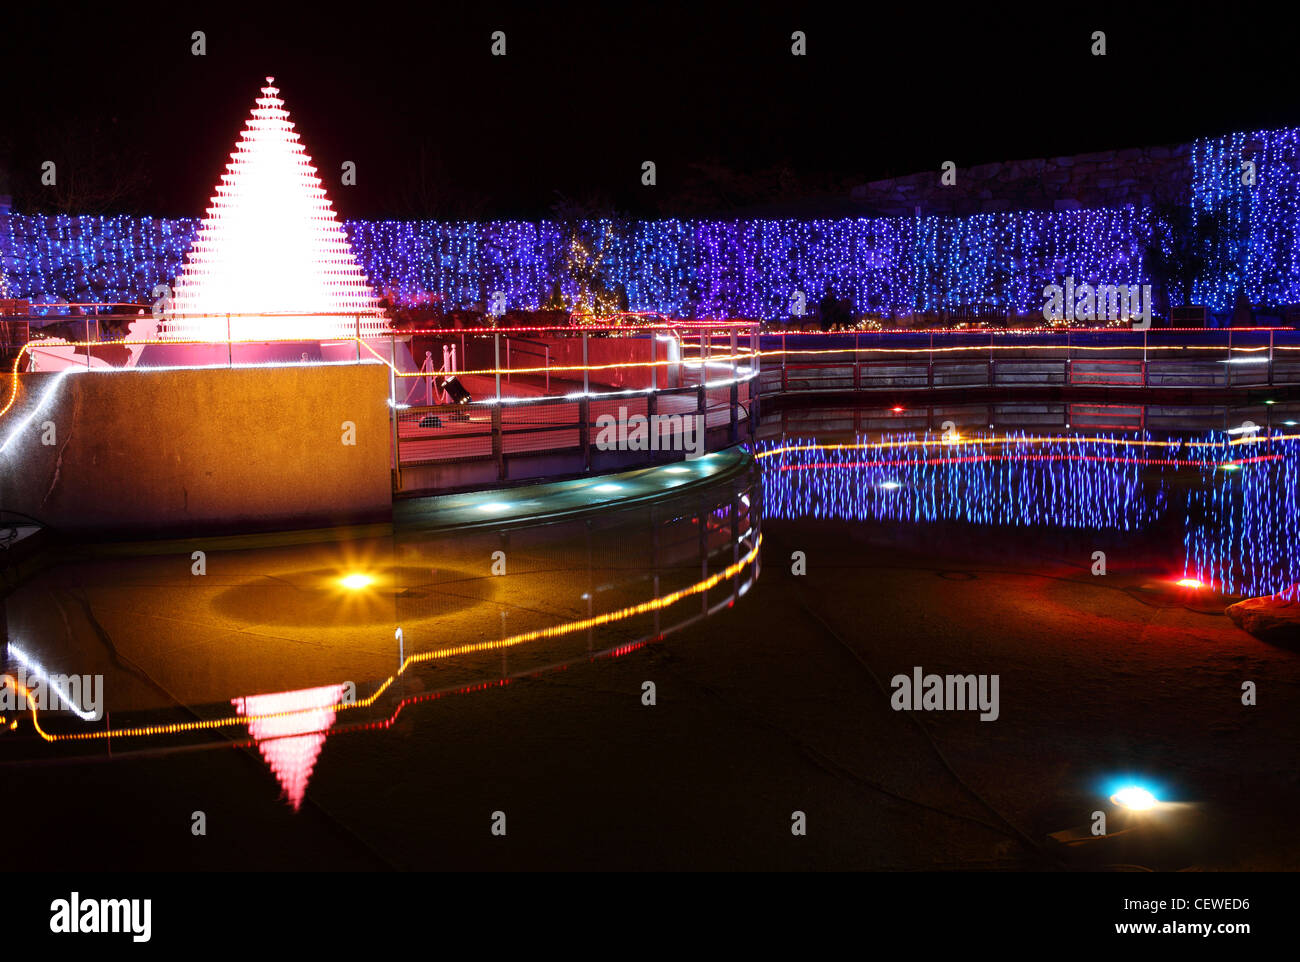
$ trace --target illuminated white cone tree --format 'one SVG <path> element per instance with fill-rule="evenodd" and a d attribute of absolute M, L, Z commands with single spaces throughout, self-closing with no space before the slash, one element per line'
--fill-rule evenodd
<path fill-rule="evenodd" d="M 170 337 L 225 341 L 228 329 L 235 339 L 316 339 L 356 334 L 358 323 L 363 337 L 388 330 L 368 280 L 356 262 L 348 240 L 273 83 L 268 77 L 194 240 L 174 289 Z"/>

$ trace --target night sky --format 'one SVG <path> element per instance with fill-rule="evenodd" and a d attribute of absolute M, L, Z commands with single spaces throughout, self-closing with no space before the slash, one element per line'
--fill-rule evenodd
<path fill-rule="evenodd" d="M 564 196 L 641 215 L 698 211 L 699 163 L 744 176 L 785 166 L 790 174 L 771 200 L 937 167 L 949 158 L 960 165 L 1188 140 L 1229 130 L 1300 123 L 1289 32 L 1264 23 L 1183 11 L 1173 14 L 1077 12 L 946 14 L 931 4 L 906 4 L 903 12 L 882 13 L 872 2 L 813 11 L 802 4 L 755 3 L 725 7 L 602 4 L 591 9 L 439 2 L 416 10 L 365 2 L 333 11 L 307 4 L 281 14 L 253 4 L 241 11 L 126 13 L 112 3 L 80 13 L 12 11 L 1 69 L 6 120 L 0 128 L 0 160 L 19 208 L 39 195 L 40 161 L 63 158 L 98 170 L 139 172 L 116 205 L 124 212 L 200 216 L 265 75 L 272 73 L 342 216 L 536 217 Z M 345 159 L 357 162 L 358 186 L 338 186 L 338 169 Z M 790 33 L 797 28 L 808 35 L 808 57 L 790 56 Z M 1107 31 L 1108 56 L 1088 54 L 1094 29 Z M 657 162 L 658 187 L 640 186 L 642 161 Z M 507 33 L 507 57 L 490 56 L 490 33 Z M 190 55 L 193 30 L 206 31 L 207 56 Z"/>

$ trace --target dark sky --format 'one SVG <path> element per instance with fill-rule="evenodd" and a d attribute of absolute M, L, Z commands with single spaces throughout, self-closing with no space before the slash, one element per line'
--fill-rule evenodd
<path fill-rule="evenodd" d="M 1148 13 L 1061 10 L 1059 5 L 1001 13 L 988 4 L 974 17 L 918 1 L 886 14 L 871 2 L 814 6 L 752 2 L 738 6 L 604 3 L 593 7 L 434 2 L 390 7 L 380 3 L 297 4 L 287 13 L 265 3 L 203 12 L 128 12 L 125 3 L 9 14 L 0 65 L 10 187 L 20 198 L 72 125 L 108 153 L 131 149 L 148 185 L 133 207 L 162 215 L 200 215 L 265 74 L 273 74 L 339 210 L 346 217 L 398 215 L 421 169 L 448 210 L 488 216 L 538 216 L 552 206 L 556 190 L 572 196 L 602 194 L 631 214 L 661 210 L 690 178 L 690 163 L 712 160 L 743 173 L 785 164 L 804 182 L 863 181 L 940 166 L 1179 141 L 1235 129 L 1300 123 L 1292 37 L 1263 15 L 1207 15 L 1186 4 Z M 642 160 L 656 161 L 660 186 L 646 190 L 638 183 Z M 338 166 L 347 159 L 358 163 L 358 186 L 338 187 Z M 808 35 L 808 56 L 790 56 L 790 33 L 797 28 Z M 1106 30 L 1108 56 L 1090 57 L 1090 34 Z M 507 33 L 507 57 L 490 56 L 490 33 Z M 193 30 L 207 32 L 207 56 L 190 55 Z"/>

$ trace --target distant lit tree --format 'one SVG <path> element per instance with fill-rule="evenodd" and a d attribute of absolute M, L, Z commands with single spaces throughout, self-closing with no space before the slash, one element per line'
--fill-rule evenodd
<path fill-rule="evenodd" d="M 580 316 L 607 316 L 626 310 L 627 296 L 608 276 L 608 263 L 626 219 L 615 212 L 612 204 L 602 195 L 589 195 L 578 200 L 560 194 L 552 209 L 553 218 L 560 228 L 562 247 L 556 262 L 552 266 L 553 287 L 547 309 L 563 309 Z"/>
<path fill-rule="evenodd" d="M 1249 228 L 1241 219 L 1234 216 L 1226 200 L 1208 209 L 1199 209 L 1183 204 L 1158 203 L 1152 210 L 1152 231 L 1145 258 L 1147 269 L 1164 303 L 1166 317 L 1170 308 L 1192 304 L 1198 280 L 1211 276 L 1238 276 Z"/>

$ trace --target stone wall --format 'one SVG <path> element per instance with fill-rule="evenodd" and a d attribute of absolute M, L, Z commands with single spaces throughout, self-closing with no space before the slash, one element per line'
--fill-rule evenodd
<path fill-rule="evenodd" d="M 1191 145 L 1186 144 L 1106 151 L 1073 156 L 988 163 L 955 170 L 955 185 L 943 186 L 939 170 L 868 183 L 852 189 L 851 198 L 867 214 L 891 216 L 915 215 L 918 206 L 922 214 L 966 215 L 1017 210 L 1059 211 L 1131 205 L 1144 208 L 1160 202 L 1188 202 L 1192 183 Z"/>

